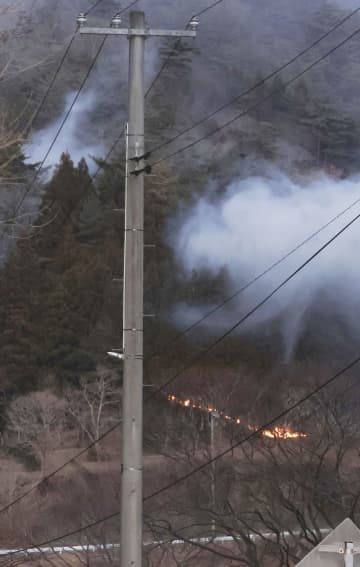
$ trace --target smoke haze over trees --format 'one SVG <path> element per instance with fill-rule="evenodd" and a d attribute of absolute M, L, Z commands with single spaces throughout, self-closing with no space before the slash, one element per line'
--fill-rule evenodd
<path fill-rule="evenodd" d="M 1 506 L 35 479 L 100 435 L 121 416 L 110 400 L 121 398 L 122 369 L 105 352 L 122 345 L 122 302 L 124 175 L 124 144 L 122 139 L 107 164 L 102 160 L 125 125 L 127 108 L 127 39 L 109 39 L 41 173 L 33 183 L 37 163 L 41 162 L 98 49 L 100 38 L 77 37 L 49 96 L 33 125 L 32 120 L 74 29 L 77 13 L 87 8 L 85 0 L 19 0 L 0 7 L 0 283 L 0 395 L 1 459 L 17 469 L 6 493 L 0 493 Z M 145 250 L 145 313 L 156 313 L 156 318 L 145 318 L 145 384 L 157 388 L 233 324 L 360 210 L 354 207 L 301 250 L 186 335 L 178 337 L 180 331 L 198 319 L 360 197 L 359 35 L 285 90 L 284 83 L 360 26 L 360 17 L 355 16 L 302 59 L 150 158 L 150 163 L 204 135 L 266 96 L 267 100 L 232 125 L 157 166 L 145 180 L 145 243 L 157 245 Z M 145 404 L 146 492 L 210 455 L 208 415 L 198 409 L 169 403 L 170 391 L 183 401 L 193 400 L 240 419 L 244 430 L 222 425 L 217 448 L 221 450 L 248 427 L 260 424 L 342 366 L 359 350 L 359 269 L 357 259 L 360 229 L 357 223 L 243 326 L 175 380 L 170 389 Z M 310 44 L 357 6 L 353 2 L 262 0 L 227 0 L 201 17 L 197 40 L 183 41 L 172 54 L 173 41 L 147 41 L 146 80 L 149 86 L 169 54 L 170 59 L 146 100 L 146 146 L 150 150 L 237 96 Z M 238 552 L 248 554 L 250 567 L 259 565 L 246 544 L 246 521 L 252 529 L 271 529 L 271 504 L 288 487 L 297 495 L 304 466 L 310 469 L 303 489 L 306 544 L 297 538 L 288 556 L 289 566 L 319 539 L 320 528 L 330 527 L 346 513 L 358 518 L 358 487 L 353 485 L 359 430 L 356 415 L 359 395 L 354 386 L 351 403 L 339 388 L 341 405 L 334 410 L 329 397 L 314 400 L 315 412 L 327 407 L 320 425 L 306 412 L 289 417 L 288 427 L 307 432 L 302 445 L 255 443 L 226 460 L 219 473 L 223 501 L 214 510 L 199 491 L 201 515 L 193 508 L 194 480 L 180 489 L 190 497 L 180 502 L 174 499 L 164 517 L 161 497 L 151 509 L 147 534 L 160 534 L 177 536 L 183 526 L 194 525 L 198 533 L 204 516 L 209 529 L 213 517 L 226 533 L 243 530 Z M 45 487 L 44 513 L 61 532 L 51 488 L 71 486 L 60 517 L 71 527 L 79 525 L 71 501 L 81 497 L 86 519 L 111 513 L 117 486 L 112 475 L 119 463 L 120 434 L 116 433 L 98 450 L 87 456 L 58 482 Z M 138 4 L 153 27 L 183 28 L 191 15 L 210 4 L 206 1 L 142 0 Z M 4 545 L 47 535 L 30 514 L 37 492 L 28 507 L 30 528 L 24 521 L 17 537 L 4 526 Z M 287 505 L 297 508 L 298 496 L 278 507 L 274 530 L 298 526 L 296 516 L 285 511 Z M 118 1 L 106 0 L 88 17 L 93 23 L 106 24 L 119 8 Z M 259 515 L 265 505 L 268 513 L 262 520 L 241 516 L 242 480 L 250 486 L 247 504 Z M 85 500 L 99 480 L 103 478 L 104 501 Z M 322 490 L 317 513 L 309 504 L 318 479 Z M 287 541 L 282 541 L 275 555 L 280 565 Z M 274 487 L 280 469 L 284 484 Z M 230 513 L 231 494 L 238 509 Z M 18 212 L 16 205 L 31 186 Z M 246 460 L 249 476 L 239 470 Z M 22 419 L 30 413 L 28 432 Z M 294 458 L 293 469 L 283 463 Z M 328 478 L 337 478 L 333 490 Z"/>

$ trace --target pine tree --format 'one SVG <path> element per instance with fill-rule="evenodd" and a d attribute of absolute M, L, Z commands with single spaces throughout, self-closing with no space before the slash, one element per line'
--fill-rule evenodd
<path fill-rule="evenodd" d="M 8 388 L 19 384 L 22 389 L 31 388 L 49 373 L 59 377 L 93 369 L 95 365 L 94 357 L 82 347 L 82 339 L 92 331 L 102 305 L 104 283 L 107 273 L 100 249 L 84 247 L 84 237 L 88 244 L 92 231 L 99 234 L 102 229 L 102 220 L 96 210 L 101 211 L 100 204 L 90 180 L 85 161 L 75 168 L 68 155 L 63 155 L 59 166 L 45 193 L 39 215 L 31 232 L 23 236 L 8 259 L 0 275 L 1 294 L 0 301 L 0 313 L 4 324 L 0 344 L 1 367 L 0 376 L 1 383 Z"/>
<path fill-rule="evenodd" d="M 2 322 L 2 331 L 0 337 L 0 386 L 6 391 L 23 391 L 33 388 L 39 380 L 37 360 L 38 354 L 38 344 L 36 338 L 36 329 L 38 306 L 41 299 L 37 292 L 37 285 L 41 277 L 41 271 L 39 263 L 29 241 L 21 241 L 9 258 L 0 275 L 0 318 Z"/>

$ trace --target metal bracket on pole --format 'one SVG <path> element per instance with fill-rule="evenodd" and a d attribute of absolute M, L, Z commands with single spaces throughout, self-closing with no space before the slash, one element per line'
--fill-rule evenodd
<path fill-rule="evenodd" d="M 131 157 L 129 161 L 132 161 L 139 162 L 139 161 L 148 159 L 149 156 L 150 158 L 150 152 L 147 152 L 140 156 Z"/>
<path fill-rule="evenodd" d="M 319 551 L 322 552 L 337 553 L 344 556 L 344 564 L 343 562 L 344 567 L 354 567 L 354 555 L 360 554 L 360 544 L 354 544 L 354 542 L 349 541 L 343 543 L 327 545 L 325 544 L 319 546 Z"/>
<path fill-rule="evenodd" d="M 133 175 L 137 176 L 141 174 L 142 173 L 151 174 L 152 170 L 152 167 L 149 163 L 142 168 L 140 169 L 136 169 L 130 173 Z"/>

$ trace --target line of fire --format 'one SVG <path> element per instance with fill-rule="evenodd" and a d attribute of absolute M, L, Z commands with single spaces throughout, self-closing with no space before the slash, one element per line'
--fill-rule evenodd
<path fill-rule="evenodd" d="M 183 399 L 170 392 L 167 396 L 168 401 L 183 407 L 201 411 L 209 414 L 213 414 L 217 417 L 237 425 L 242 425 L 242 418 L 232 416 L 214 406 L 200 403 L 190 398 Z M 277 426 L 272 429 L 261 430 L 261 434 L 266 437 L 274 439 L 295 439 L 308 437 L 306 433 L 294 431 L 289 426 Z M 247 428 L 251 431 L 255 431 L 259 428 L 255 425 L 247 425 Z"/>

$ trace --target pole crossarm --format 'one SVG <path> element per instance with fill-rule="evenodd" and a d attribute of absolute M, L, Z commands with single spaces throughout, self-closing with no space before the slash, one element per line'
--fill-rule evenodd
<path fill-rule="evenodd" d="M 189 30 L 177 30 L 155 29 L 122 28 L 102 27 L 83 27 L 79 29 L 80 34 L 93 35 L 123 35 L 129 37 L 135 36 L 150 37 L 190 37 L 195 38 L 198 32 Z"/>

